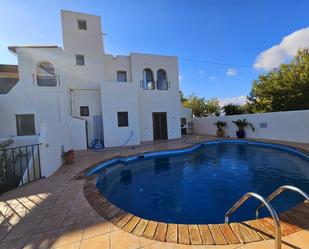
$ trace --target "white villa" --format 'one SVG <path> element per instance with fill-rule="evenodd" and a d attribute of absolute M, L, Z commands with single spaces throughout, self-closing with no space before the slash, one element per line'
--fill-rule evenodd
<path fill-rule="evenodd" d="M 71 149 L 79 150 L 95 147 L 100 148 L 127 145 L 137 145 L 144 141 L 150 141 L 160 139 L 173 139 L 180 138 L 182 133 L 186 133 L 191 112 L 181 107 L 179 91 L 179 74 L 177 57 L 134 53 L 127 56 L 115 56 L 105 53 L 101 21 L 99 16 L 92 15 L 62 10 L 61 15 L 63 38 L 63 48 L 58 46 L 10 46 L 9 50 L 18 57 L 18 81 L 12 84 L 11 89 L 0 93 L 0 115 L 1 119 L 0 138 L 6 138 L 13 137 L 16 143 L 37 142 L 44 144 L 46 164 L 54 164 L 50 172 L 45 172 L 46 177 L 61 165 L 61 152 Z M 12 78 L 16 77 L 17 73 L 11 72 Z M 10 78 L 10 72 L 4 73 Z"/>

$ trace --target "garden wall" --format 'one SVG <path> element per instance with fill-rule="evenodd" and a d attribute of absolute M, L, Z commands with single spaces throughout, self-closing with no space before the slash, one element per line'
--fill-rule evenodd
<path fill-rule="evenodd" d="M 212 135 L 216 135 L 217 127 L 213 124 L 218 120 L 224 121 L 228 123 L 224 129 L 225 133 L 225 136 L 236 137 L 236 133 L 237 127 L 231 122 L 235 120 L 246 118 L 248 122 L 251 122 L 255 128 L 255 132 L 252 132 L 251 127 L 246 128 L 246 138 L 269 139 L 285 141 L 289 141 L 305 143 L 309 143 L 309 110 L 305 110 L 303 111 L 298 111 L 278 112 L 255 114 L 247 114 L 215 117 L 195 118 L 194 121 L 194 133 Z"/>

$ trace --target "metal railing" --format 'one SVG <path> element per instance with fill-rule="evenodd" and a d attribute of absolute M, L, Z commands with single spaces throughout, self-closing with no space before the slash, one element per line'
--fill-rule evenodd
<path fill-rule="evenodd" d="M 305 192 L 298 188 L 290 185 L 283 185 L 277 189 L 270 195 L 265 199 L 267 200 L 265 201 L 270 202 L 278 196 L 283 192 L 287 190 L 295 192 L 299 194 L 305 198 L 305 199 L 309 201 L 309 195 Z M 262 202 L 256 209 L 256 218 L 260 217 L 259 216 L 259 212 L 260 208 L 264 207 L 264 205 Z"/>
<path fill-rule="evenodd" d="M 144 89 L 145 90 L 160 90 L 165 91 L 170 89 L 171 87 L 170 81 L 158 82 L 160 81 L 154 81 L 148 82 L 148 83 L 143 80 L 141 80 L 140 83 L 140 88 Z"/>
<path fill-rule="evenodd" d="M 60 75 L 41 74 L 33 74 L 33 84 L 38 86 L 49 87 L 53 87 L 60 86 Z"/>
<path fill-rule="evenodd" d="M 249 192 L 244 195 L 227 211 L 225 215 L 225 223 L 229 223 L 229 219 L 230 215 L 236 211 L 242 204 L 250 198 L 253 197 L 257 199 L 265 205 L 271 215 L 273 219 L 275 230 L 275 249 L 281 249 L 281 230 L 279 217 L 274 209 L 263 197 L 256 193 L 250 192 Z"/>
<path fill-rule="evenodd" d="M 41 178 L 40 148 L 40 144 L 33 144 L 11 148 L 10 147 L 0 150 L 0 194 L 4 193 L 17 187 L 23 185 Z"/>

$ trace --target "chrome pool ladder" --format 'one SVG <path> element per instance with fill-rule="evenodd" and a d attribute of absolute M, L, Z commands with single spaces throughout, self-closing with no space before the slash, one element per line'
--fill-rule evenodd
<path fill-rule="evenodd" d="M 249 192 L 244 195 L 227 211 L 225 215 L 225 223 L 229 223 L 229 219 L 230 215 L 236 211 L 242 204 L 250 198 L 253 197 L 260 201 L 268 210 L 272 217 L 274 223 L 275 231 L 275 249 L 281 249 L 281 233 L 280 220 L 278 215 L 274 209 L 270 204 L 269 202 L 265 200 L 262 196 L 256 193 L 252 192 Z"/>
<path fill-rule="evenodd" d="M 250 198 L 253 197 L 259 200 L 261 203 L 256 209 L 256 220 L 258 217 L 260 208 L 264 207 L 265 206 L 268 210 L 272 217 L 274 223 L 275 229 L 275 249 L 281 249 L 281 233 L 280 220 L 278 215 L 270 203 L 270 202 L 282 193 L 287 190 L 295 192 L 299 194 L 304 197 L 308 202 L 309 200 L 309 195 L 305 192 L 298 188 L 294 186 L 288 185 L 283 185 L 275 190 L 274 192 L 265 199 L 260 195 L 256 193 L 250 192 L 249 192 L 244 195 L 226 212 L 225 217 L 225 223 L 229 223 L 229 218 L 231 215 L 233 213 L 246 201 Z"/>
<path fill-rule="evenodd" d="M 304 197 L 308 202 L 309 200 L 309 195 L 305 192 L 298 188 L 294 186 L 288 185 L 283 185 L 275 190 L 272 194 L 267 197 L 266 200 L 268 202 L 270 202 L 277 197 L 282 193 L 285 191 L 289 190 L 290 191 L 295 192 L 299 194 Z M 264 205 L 262 202 L 256 209 L 256 219 L 258 219 L 259 215 L 259 211 Z"/>

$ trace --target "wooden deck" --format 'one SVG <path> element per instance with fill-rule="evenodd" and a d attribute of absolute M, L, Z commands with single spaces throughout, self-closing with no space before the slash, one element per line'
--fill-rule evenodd
<path fill-rule="evenodd" d="M 118 208 L 112 204 L 97 190 L 95 177 L 85 179 L 84 188 L 84 194 L 87 200 L 97 213 L 116 226 L 130 233 L 157 241 L 168 242 L 191 245 L 222 245 L 247 243 L 270 239 L 274 238 L 274 233 L 275 229 L 271 218 L 264 218 L 256 220 L 252 220 L 239 223 L 221 224 L 198 224 L 194 225 L 166 223 L 143 219 Z M 282 236 L 285 236 L 309 228 L 309 203 L 305 202 L 281 214 L 280 216 Z"/>

